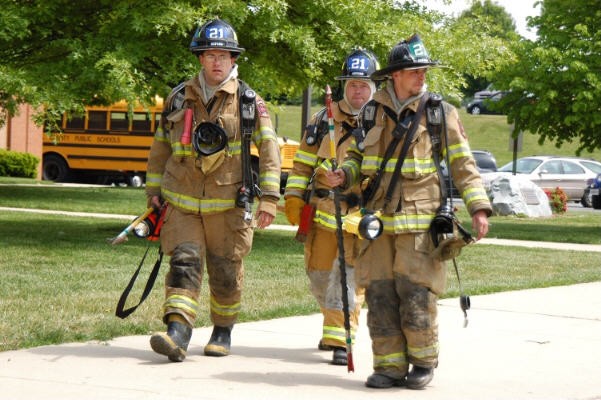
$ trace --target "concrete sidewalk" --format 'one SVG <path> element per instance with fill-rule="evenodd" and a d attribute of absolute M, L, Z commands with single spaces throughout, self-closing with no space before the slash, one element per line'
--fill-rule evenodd
<path fill-rule="evenodd" d="M 147 335 L 118 338 L 106 343 L 67 344 L 0 353 L 0 399 L 249 399 L 355 399 L 359 398 L 392 399 L 601 399 L 601 282 L 569 286 L 509 292 L 472 297 L 472 309 L 468 311 L 469 325 L 463 329 L 463 317 L 457 298 L 440 300 L 439 315 L 441 355 L 434 379 L 425 391 L 413 391 L 403 388 L 380 390 L 366 388 L 363 383 L 372 370 L 371 346 L 363 314 L 354 350 L 355 372 L 348 374 L 346 368 L 328 364 L 332 353 L 317 351 L 316 346 L 321 332 L 321 316 L 315 315 L 237 324 L 233 332 L 232 354 L 221 359 L 202 356 L 202 350 L 210 334 L 211 328 L 195 328 L 187 359 L 182 363 L 171 363 L 150 350 Z"/>

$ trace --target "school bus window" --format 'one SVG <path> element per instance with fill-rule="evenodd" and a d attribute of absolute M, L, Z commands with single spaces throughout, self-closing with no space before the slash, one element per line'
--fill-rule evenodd
<path fill-rule="evenodd" d="M 129 128 L 129 123 L 128 118 L 126 112 L 110 112 L 110 124 L 109 131 L 127 131 Z"/>
<path fill-rule="evenodd" d="M 133 115 L 132 127 L 132 131 L 141 132 L 151 132 L 151 125 L 150 114 L 143 112 L 135 112 Z"/>
<path fill-rule="evenodd" d="M 88 116 L 89 114 L 88 129 L 91 130 L 99 130 L 106 131 L 107 121 L 107 113 L 103 111 L 102 112 L 98 111 L 89 111 Z"/>
<path fill-rule="evenodd" d="M 74 130 L 81 131 L 85 129 L 85 118 L 82 116 L 71 116 L 73 117 L 67 119 L 66 123 L 65 130 Z"/>
<path fill-rule="evenodd" d="M 158 112 L 155 115 L 155 119 L 154 130 L 155 132 L 160 125 L 161 115 L 162 114 Z"/>

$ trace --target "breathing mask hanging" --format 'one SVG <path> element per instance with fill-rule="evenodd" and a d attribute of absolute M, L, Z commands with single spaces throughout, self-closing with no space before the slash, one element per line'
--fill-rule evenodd
<path fill-rule="evenodd" d="M 214 154 L 224 149 L 227 144 L 227 135 L 224 129 L 215 123 L 205 122 L 201 122 L 196 128 L 193 135 L 192 143 L 195 150 L 199 155 L 208 156 Z"/>

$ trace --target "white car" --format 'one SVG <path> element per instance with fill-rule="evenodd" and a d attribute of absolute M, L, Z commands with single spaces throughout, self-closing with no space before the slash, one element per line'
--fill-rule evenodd
<path fill-rule="evenodd" d="M 588 181 L 596 177 L 601 171 L 601 163 L 594 160 L 574 157 L 548 156 L 530 156 L 517 159 L 516 168 L 516 173 L 526 177 L 543 189 L 552 190 L 558 187 L 564 191 L 570 201 L 581 201 Z M 513 169 L 513 162 L 509 162 L 498 169 L 498 173 L 512 173 Z"/>

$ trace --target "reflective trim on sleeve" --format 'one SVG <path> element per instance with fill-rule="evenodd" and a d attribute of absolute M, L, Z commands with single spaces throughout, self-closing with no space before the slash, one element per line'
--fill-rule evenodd
<path fill-rule="evenodd" d="M 293 162 L 297 162 L 313 167 L 316 165 L 318 158 L 316 154 L 309 152 L 303 151 L 299 148 L 296 152 L 294 157 Z"/>

